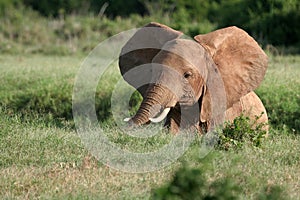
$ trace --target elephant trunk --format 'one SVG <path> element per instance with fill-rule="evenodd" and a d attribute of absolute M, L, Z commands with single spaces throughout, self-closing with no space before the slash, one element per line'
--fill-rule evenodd
<path fill-rule="evenodd" d="M 171 106 L 174 106 L 176 103 L 176 99 L 174 94 L 166 88 L 161 86 L 162 85 L 156 85 L 154 84 L 149 87 L 139 109 L 136 114 L 131 120 L 134 124 L 139 125 L 141 125 L 147 123 L 151 119 L 155 121 L 155 119 L 160 120 L 162 120 L 167 115 L 167 111 L 169 111 Z M 153 118 L 159 113 L 162 112 L 161 116 L 157 118 Z M 163 112 L 161 111 L 164 110 Z"/>

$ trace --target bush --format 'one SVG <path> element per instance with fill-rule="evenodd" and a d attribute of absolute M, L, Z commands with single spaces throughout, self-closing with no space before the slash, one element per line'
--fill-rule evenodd
<path fill-rule="evenodd" d="M 197 168 L 191 168 L 183 167 L 176 172 L 172 181 L 167 185 L 153 191 L 152 194 L 151 199 L 156 200 L 173 200 L 180 199 L 184 200 L 184 199 L 188 200 L 199 199 L 197 200 L 205 199 L 210 200 L 208 199 L 212 199 L 219 200 L 217 199 L 227 200 L 231 200 L 238 199 L 238 194 L 240 190 L 237 185 L 228 179 L 224 179 L 218 180 L 210 184 L 207 181 L 202 170 Z"/>
<path fill-rule="evenodd" d="M 233 122 L 231 123 L 229 122 L 225 123 L 225 127 L 223 129 L 219 134 L 219 142 L 217 146 L 217 148 L 227 150 L 232 148 L 235 149 L 241 148 L 245 143 L 249 143 L 254 146 L 257 147 L 261 146 L 261 144 L 263 139 L 266 135 L 266 130 L 262 129 L 267 125 L 265 124 L 259 123 L 261 124 L 256 124 L 258 119 L 262 116 L 258 116 L 257 115 L 256 120 L 252 121 L 247 117 L 242 115 L 236 118 L 235 118 Z"/>
<path fill-rule="evenodd" d="M 280 187 L 276 185 L 275 186 L 267 187 L 265 187 L 264 191 L 259 194 L 257 199 L 260 200 L 285 200 L 289 199 L 286 197 L 288 196 L 284 190 Z"/>
<path fill-rule="evenodd" d="M 20 6 L 21 4 L 22 3 L 18 0 L 0 0 L 0 17 L 2 17 L 8 14 L 9 12 L 9 10 L 13 9 L 11 8 L 16 8 Z"/>
<path fill-rule="evenodd" d="M 13 53 L 20 52 L 55 54 L 70 54 L 78 52 L 88 52 L 100 41 L 122 31 L 136 27 L 140 27 L 152 21 L 163 23 L 173 28 L 181 31 L 190 36 L 194 36 L 198 34 L 205 33 L 227 26 L 235 25 L 244 29 L 262 44 L 285 45 L 299 47 L 300 37 L 300 30 L 297 25 L 300 18 L 300 1 L 290 0 L 288 4 L 281 0 L 274 1 L 270 0 L 265 1 L 257 0 L 253 1 L 249 0 L 234 0 L 222 1 L 218 0 L 208 1 L 202 0 L 198 1 L 194 0 L 150 0 L 143 3 L 137 0 L 131 0 L 126 2 L 126 6 L 123 6 L 125 2 L 120 0 L 108 1 L 103 0 L 99 1 L 92 0 L 83 2 L 75 0 L 54 1 L 18 0 L 10 1 L 4 0 L 0 2 L 0 11 L 2 10 L 0 17 L 0 38 L 2 42 L 0 49 L 3 52 Z M 294 52 L 300 51 L 297 47 Z M 47 16 L 42 18 L 40 14 Z"/>
<path fill-rule="evenodd" d="M 105 14 L 110 17 L 123 16 L 127 16 L 127 17 L 131 14 L 135 13 L 143 15 L 146 11 L 144 5 L 138 0 L 126 0 L 126 7 L 123 0 L 88 0 L 84 1 L 78 0 L 54 0 L 50 1 L 44 0 L 23 0 L 24 5 L 28 6 L 37 11 L 43 15 L 49 17 L 58 17 L 65 14 L 69 15 L 70 14 L 75 14 L 86 15 L 90 13 L 96 14 Z"/>
<path fill-rule="evenodd" d="M 157 200 L 210 200 L 228 200 L 241 199 L 241 188 L 234 182 L 228 178 L 222 178 L 209 182 L 205 175 L 205 171 L 199 168 L 192 168 L 184 166 L 177 171 L 176 171 L 173 178 L 170 182 L 163 186 L 159 188 L 152 190 L 152 194 L 150 199 Z M 253 199 L 264 200 L 270 199 L 275 200 L 283 199 L 281 200 L 286 200 L 288 196 L 284 190 L 280 187 L 276 185 L 266 187 Z"/>
<path fill-rule="evenodd" d="M 37 11 L 41 14 L 48 17 L 57 17 L 61 15 L 74 13 L 78 13 L 80 9 L 85 10 L 85 5 L 86 4 L 81 1 L 75 0 L 54 0 L 50 1 L 44 0 L 23 0 L 23 4 L 26 6 L 31 8 Z"/>
<path fill-rule="evenodd" d="M 234 25 L 238 26 L 244 29 L 253 36 L 260 42 L 264 44 L 283 45 L 290 45 L 297 46 L 300 41 L 300 30 L 298 27 L 298 23 L 300 19 L 300 2 L 296 0 L 284 1 L 286 0 L 263 0 L 265 1 L 257 0 L 227 0 L 225 1 L 221 1 L 212 8 L 208 17 L 212 22 L 217 22 L 219 28 Z M 232 17 L 237 16 L 239 17 Z"/>
<path fill-rule="evenodd" d="M 38 13 L 30 9 L 21 6 L 19 9 L 11 8 L 6 15 L 0 18 L 0 38 L 2 42 L 0 49 L 1 53 L 38 53 L 64 55 L 78 53 L 88 53 L 100 42 L 113 35 L 129 29 L 133 28 L 139 24 L 147 24 L 151 19 L 144 19 L 139 16 L 134 16 L 132 20 L 131 18 L 126 19 L 118 18 L 112 20 L 104 16 L 100 17 L 94 16 L 79 16 L 73 15 L 58 19 L 41 17 Z"/>

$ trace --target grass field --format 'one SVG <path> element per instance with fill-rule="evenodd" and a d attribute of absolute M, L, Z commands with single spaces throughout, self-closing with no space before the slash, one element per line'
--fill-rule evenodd
<path fill-rule="evenodd" d="M 244 145 L 241 149 L 228 151 L 220 150 L 215 150 L 203 159 L 199 159 L 198 142 L 193 143 L 188 151 L 177 161 L 172 165 L 159 171 L 138 174 L 126 173 L 109 168 L 93 158 L 83 146 L 80 139 L 76 133 L 72 119 L 72 93 L 75 76 L 85 56 L 56 56 L 30 55 L 0 55 L 0 157 L 0 199 L 7 199 L 145 199 L 149 198 L 152 190 L 168 183 L 172 178 L 175 172 L 184 165 L 190 168 L 199 168 L 205 171 L 204 177 L 210 182 L 224 178 L 228 178 L 241 187 L 240 195 L 241 199 L 256 199 L 259 194 L 273 186 L 280 186 L 284 193 L 284 197 L 288 199 L 300 199 L 300 78 L 300 56 L 270 56 L 270 64 L 264 81 L 257 92 L 265 104 L 270 118 L 271 128 L 269 137 L 263 141 L 262 146 L 258 148 L 251 145 Z M 116 132 L 109 114 L 110 94 L 113 87 L 112 83 L 121 77 L 115 65 L 106 73 L 110 74 L 104 85 L 100 85 L 96 97 L 96 101 L 99 117 L 112 133 Z M 125 136 L 119 138 L 117 133 L 112 135 L 112 140 L 127 149 L 150 149 L 158 146 L 168 140 L 170 136 L 141 140 L 137 141 Z"/>

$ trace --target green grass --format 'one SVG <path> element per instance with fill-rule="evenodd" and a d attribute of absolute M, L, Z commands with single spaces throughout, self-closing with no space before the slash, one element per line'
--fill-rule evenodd
<path fill-rule="evenodd" d="M 270 65 L 265 79 L 260 87 L 258 88 L 257 93 L 261 98 L 267 110 L 270 121 L 274 128 L 279 129 L 283 129 L 287 128 L 292 131 L 296 133 L 300 134 L 300 92 L 300 81 L 299 77 L 300 71 L 300 65 L 299 67 L 300 57 L 298 56 L 289 56 L 281 57 L 283 56 L 274 57 L 270 56 Z"/>
<path fill-rule="evenodd" d="M 149 173 L 134 174 L 117 171 L 104 165 L 91 156 L 84 147 L 74 128 L 71 115 L 72 93 L 75 76 L 84 56 L 56 56 L 34 55 L 29 54 L 25 56 L 0 55 L 0 173 L 0 199 L 7 199 L 106 199 L 146 199 L 150 197 L 152 191 L 169 183 L 177 170 L 184 166 L 205 171 L 203 176 L 209 184 L 227 178 L 239 186 L 241 199 L 254 199 L 266 189 L 278 186 L 284 190 L 288 199 L 299 199 L 300 183 L 300 147 L 299 122 L 300 56 L 270 57 L 270 65 L 265 79 L 257 92 L 262 99 L 270 116 L 271 126 L 269 137 L 263 140 L 260 148 L 247 144 L 238 149 L 220 150 L 215 150 L 203 159 L 199 159 L 199 143 L 195 141 L 187 153 L 172 165 L 162 170 Z M 110 139 L 124 149 L 141 152 L 157 149 L 170 140 L 173 136 L 164 134 L 152 138 L 142 139 L 132 138 L 123 134 L 115 127 L 109 112 L 110 98 L 113 82 L 121 78 L 115 64 L 106 73 L 110 75 L 98 86 L 96 98 L 99 119 L 106 125 L 107 134 Z"/>

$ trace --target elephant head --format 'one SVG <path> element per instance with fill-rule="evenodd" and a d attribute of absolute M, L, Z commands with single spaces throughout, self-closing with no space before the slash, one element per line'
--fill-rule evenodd
<path fill-rule="evenodd" d="M 265 74 L 267 66 L 267 56 L 255 41 L 244 31 L 236 27 L 231 27 L 222 29 L 203 35 L 198 35 L 193 40 L 181 38 L 182 34 L 164 25 L 156 23 L 150 23 L 136 32 L 123 48 L 121 54 L 119 61 L 120 70 L 125 80 L 134 87 L 139 90 L 143 97 L 143 101 L 135 116 L 127 120 L 135 124 L 140 125 L 144 124 L 150 121 L 157 122 L 162 120 L 167 117 L 166 123 L 175 133 L 181 126 L 194 126 L 200 131 L 200 124 L 207 128 L 217 121 L 218 116 L 225 115 L 225 111 L 239 101 L 241 97 L 254 90 L 261 82 Z M 144 65 L 143 70 L 136 73 L 130 76 L 126 76 L 126 73 L 140 65 Z M 147 80 L 147 83 L 141 87 L 137 84 L 137 79 Z"/>

